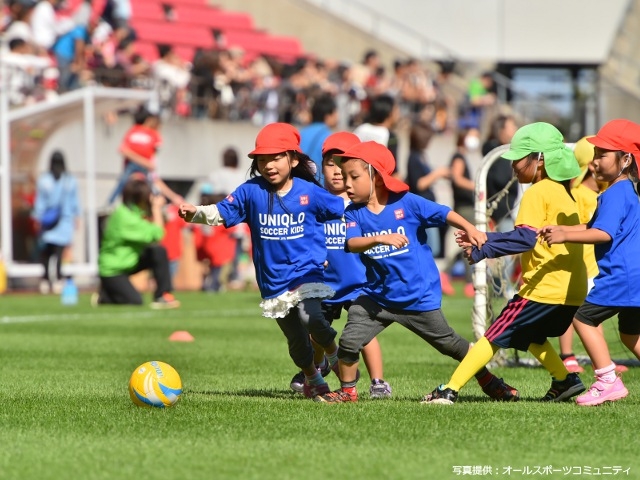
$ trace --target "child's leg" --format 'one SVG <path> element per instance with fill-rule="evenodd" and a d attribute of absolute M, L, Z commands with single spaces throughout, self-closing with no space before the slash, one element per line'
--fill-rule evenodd
<path fill-rule="evenodd" d="M 528 351 L 534 355 L 534 356 L 552 376 L 555 380 L 564 381 L 569 373 L 558 353 L 554 349 L 548 340 L 542 345 L 533 343 L 529 347 Z"/>
<path fill-rule="evenodd" d="M 585 324 L 577 318 L 574 318 L 573 324 L 592 362 L 594 370 L 604 368 L 609 366 L 613 363 L 610 356 L 609 349 L 601 329 L 596 326 Z"/>
<path fill-rule="evenodd" d="M 480 371 L 489 363 L 499 347 L 493 345 L 483 336 L 468 352 L 460 362 L 459 366 L 457 367 L 448 383 L 446 384 L 445 388 L 450 388 L 455 391 L 459 391 L 468 381 Z"/>
<path fill-rule="evenodd" d="M 620 338 L 624 345 L 640 360 L 640 335 L 636 334 L 625 334 L 620 331 Z"/>
<path fill-rule="evenodd" d="M 379 342 L 377 338 L 373 338 L 362 350 L 362 356 L 371 380 L 384 378 L 383 373 L 383 369 L 382 354 Z"/>
<path fill-rule="evenodd" d="M 337 346 L 335 342 L 336 332 L 331 325 L 326 319 L 322 310 L 321 300 L 317 298 L 310 298 L 302 301 L 296 306 L 296 310 L 301 323 L 313 340 L 319 344 L 327 355 L 331 366 L 337 362 Z"/>

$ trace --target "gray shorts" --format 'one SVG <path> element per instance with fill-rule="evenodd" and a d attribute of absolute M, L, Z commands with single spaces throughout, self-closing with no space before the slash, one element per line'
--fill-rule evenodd
<path fill-rule="evenodd" d="M 348 309 L 348 319 L 339 341 L 339 358 L 349 364 L 358 362 L 361 349 L 392 323 L 398 323 L 413 332 L 434 347 L 441 353 L 459 361 L 463 360 L 469 349 L 469 342 L 456 333 L 449 325 L 440 309 L 424 312 L 417 312 L 385 309 L 367 296 L 359 296 Z"/>

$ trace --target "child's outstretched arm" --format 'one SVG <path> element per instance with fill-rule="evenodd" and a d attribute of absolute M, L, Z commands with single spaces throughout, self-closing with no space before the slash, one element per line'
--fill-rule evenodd
<path fill-rule="evenodd" d="M 179 207 L 179 216 L 187 222 L 205 224 L 215 226 L 224 224 L 224 219 L 221 217 L 217 207 L 215 204 L 203 206 L 195 206 L 191 204 L 181 204 Z"/>
<path fill-rule="evenodd" d="M 507 255 L 518 254 L 530 250 L 535 247 L 537 239 L 537 230 L 526 225 L 522 225 L 509 232 L 491 232 L 487 234 L 487 242 L 480 248 L 475 247 L 468 239 L 466 232 L 462 231 L 456 232 L 456 241 L 459 246 L 465 250 L 465 256 L 470 264 L 476 263 L 486 258 L 495 258 Z"/>
<path fill-rule="evenodd" d="M 459 214 L 452 210 L 447 215 L 446 220 L 447 224 L 457 228 L 463 230 L 466 235 L 466 237 L 470 244 L 479 248 L 487 241 L 487 237 L 486 233 L 480 231 L 472 224 L 465 219 Z"/>
<path fill-rule="evenodd" d="M 542 228 L 539 232 L 539 236 L 550 245 L 562 243 L 570 243 L 593 244 L 605 243 L 612 240 L 611 236 L 604 231 L 597 228 L 586 228 L 586 225 L 566 226 L 558 226 L 550 225 Z"/>
<path fill-rule="evenodd" d="M 405 235 L 396 233 L 386 234 L 367 237 L 355 237 L 348 239 L 346 243 L 347 251 L 354 253 L 361 253 L 381 244 L 389 245 L 399 249 L 408 245 L 408 239 Z"/>

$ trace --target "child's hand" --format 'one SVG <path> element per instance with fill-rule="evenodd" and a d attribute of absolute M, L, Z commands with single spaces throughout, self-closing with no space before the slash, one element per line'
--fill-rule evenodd
<path fill-rule="evenodd" d="M 465 249 L 474 246 L 481 248 L 487 240 L 487 236 L 485 232 L 482 232 L 473 227 L 468 231 L 460 230 L 456 232 L 456 242 L 461 248 Z"/>
<path fill-rule="evenodd" d="M 379 244 L 383 244 L 393 246 L 398 249 L 403 248 L 407 246 L 409 241 L 405 235 L 396 233 L 380 235 L 379 234 L 378 239 Z"/>
<path fill-rule="evenodd" d="M 473 247 L 470 246 L 463 249 L 463 255 L 464 257 L 467 261 L 469 265 L 472 265 L 476 263 L 473 259 L 471 255 L 472 251 L 473 251 Z"/>
<path fill-rule="evenodd" d="M 185 220 L 187 222 L 191 222 L 197 210 L 196 206 L 195 206 L 191 204 L 181 204 L 179 207 L 179 216 Z"/>
<path fill-rule="evenodd" d="M 541 228 L 538 232 L 539 237 L 549 245 L 564 243 L 566 240 L 566 234 L 563 228 L 559 226 L 548 226 Z"/>
<path fill-rule="evenodd" d="M 460 248 L 464 249 L 468 248 L 472 246 L 472 244 L 468 235 L 466 231 L 462 230 L 459 230 L 455 232 L 455 238 L 456 242 Z"/>

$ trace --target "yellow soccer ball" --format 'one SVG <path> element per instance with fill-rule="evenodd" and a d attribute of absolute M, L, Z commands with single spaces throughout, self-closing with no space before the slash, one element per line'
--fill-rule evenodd
<path fill-rule="evenodd" d="M 174 405 L 179 399 L 182 393 L 182 385 L 180 377 L 177 371 L 171 366 L 163 362 L 157 361 L 150 361 L 143 364 L 136 368 L 132 374 L 129 381 L 129 392 L 131 399 L 136 405 L 141 406 L 162 408 Z"/>

